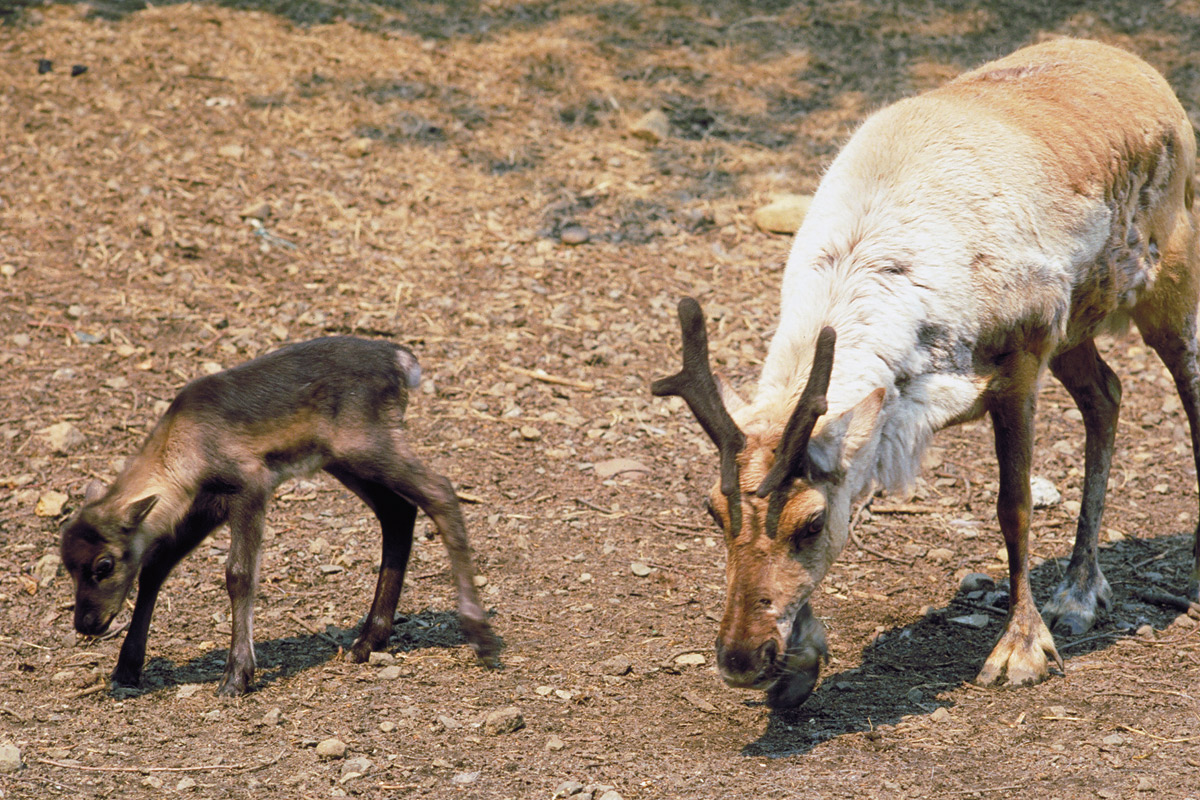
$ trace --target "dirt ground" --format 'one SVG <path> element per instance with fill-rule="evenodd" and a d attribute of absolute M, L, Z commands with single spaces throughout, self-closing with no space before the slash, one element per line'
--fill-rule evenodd
<path fill-rule="evenodd" d="M 623 798 L 1200 797 L 1200 626 L 1179 612 L 1145 600 L 1139 589 L 1182 593 L 1198 503 L 1184 420 L 1165 370 L 1134 334 L 1102 344 L 1126 391 L 1100 559 L 1116 593 L 1113 613 L 1091 633 L 1059 642 L 1067 672 L 1031 689 L 983 690 L 970 683 L 999 631 L 1003 614 L 958 590 L 965 573 L 1006 575 L 994 522 L 995 464 L 986 422 L 939 434 L 916 496 L 864 520 L 814 605 L 828 627 L 833 658 L 817 691 L 796 714 L 772 715 L 760 694 L 726 689 L 713 668 L 712 644 L 723 602 L 723 548 L 700 503 L 716 471 L 715 453 L 685 408 L 650 396 L 647 383 L 678 363 L 677 297 L 693 293 L 705 304 L 716 363 L 741 386 L 752 386 L 772 331 L 788 238 L 757 231 L 749 215 L 778 192 L 810 192 L 833 153 L 868 111 L 1045 35 L 1085 35 L 1129 47 L 1165 72 L 1189 110 L 1200 113 L 1200 2 L 921 2 L 373 2 L 247 1 L 206 4 L 3 5 L 0 44 L 0 742 L 16 746 L 24 767 L 0 775 L 0 797 L 533 798 L 611 791 Z M 215 696 L 230 633 L 222 572 L 229 534 L 219 533 L 179 566 L 158 603 L 143 690 L 110 692 L 106 685 L 121 639 L 82 640 L 71 629 L 71 580 L 54 566 L 58 526 L 92 478 L 110 479 L 184 381 L 289 342 L 332 332 L 384 337 L 410 345 L 425 371 L 408 413 L 413 444 L 460 489 L 486 602 L 506 646 L 499 671 L 478 667 L 456 628 L 446 555 L 422 519 L 388 663 L 352 664 L 340 658 L 373 595 L 379 536 L 368 510 L 328 478 L 287 483 L 271 508 L 257 618 L 258 690 L 234 702 Z M 1035 471 L 1061 488 L 1064 501 L 1035 515 L 1036 590 L 1044 601 L 1070 550 L 1082 465 L 1082 427 L 1064 390 L 1048 381 L 1041 398 Z M 630 135 L 630 125 L 653 108 L 666 112 L 670 133 L 656 142 Z M 491 711 L 517 707 L 525 727 L 498 735 L 481 724 Z M 342 758 L 320 756 L 317 744 L 335 737 L 348 747 Z M 953 621 L 974 613 L 988 620 L 980 630 Z"/>

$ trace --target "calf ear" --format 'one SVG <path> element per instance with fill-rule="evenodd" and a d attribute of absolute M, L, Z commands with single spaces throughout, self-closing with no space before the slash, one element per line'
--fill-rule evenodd
<path fill-rule="evenodd" d="M 873 391 L 855 406 L 825 424 L 820 431 L 813 436 L 808 447 L 808 457 L 810 464 L 822 472 L 831 473 L 844 472 L 849 466 L 860 448 L 869 441 L 876 427 L 886 391 L 882 387 Z"/>
<path fill-rule="evenodd" d="M 122 526 L 127 530 L 133 530 L 137 528 L 155 506 L 159 499 L 159 495 L 150 495 L 131 504 L 125 511 L 125 520 Z"/>
<path fill-rule="evenodd" d="M 86 486 L 84 492 L 84 503 L 90 503 L 94 502 L 104 495 L 106 488 L 104 484 L 98 480 L 92 479 Z"/>

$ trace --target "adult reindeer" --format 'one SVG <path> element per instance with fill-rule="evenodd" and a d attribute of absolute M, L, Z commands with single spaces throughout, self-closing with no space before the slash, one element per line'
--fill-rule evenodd
<path fill-rule="evenodd" d="M 922 454 L 936 430 L 991 413 L 999 469 L 998 516 L 1009 558 L 1012 597 L 1005 629 L 976 679 L 983 685 L 1039 683 L 1061 659 L 1031 593 L 1029 578 L 1030 473 L 1037 388 L 1045 366 L 1066 386 L 1082 413 L 1086 434 L 1083 498 L 1072 559 L 1043 613 L 1056 629 L 1078 635 L 1089 628 L 1112 594 L 1097 562 L 1097 542 L 1120 402 L 1120 382 L 1095 349 L 1095 335 L 1125 329 L 1131 319 L 1171 371 L 1190 423 L 1194 455 L 1200 465 L 1200 385 L 1196 336 L 1200 257 L 1193 211 L 1195 139 L 1186 114 L 1161 75 L 1128 52 L 1094 42 L 1064 39 L 1028 47 L 870 117 L 829 167 L 795 240 L 783 280 L 781 317 L 752 402 L 745 404 L 710 373 L 703 316 L 694 300 L 680 302 L 685 369 L 652 385 L 654 395 L 681 395 L 720 451 L 720 480 L 710 493 L 709 509 L 724 531 L 728 553 L 726 606 L 717 641 L 718 667 L 730 686 L 765 689 L 773 707 L 796 706 L 810 694 L 827 651 L 823 627 L 810 611 L 810 598 L 847 541 L 853 510 L 878 488 L 901 489 L 915 480 Z M 1200 528 L 1190 595 L 1196 600 L 1200 566 Z"/>

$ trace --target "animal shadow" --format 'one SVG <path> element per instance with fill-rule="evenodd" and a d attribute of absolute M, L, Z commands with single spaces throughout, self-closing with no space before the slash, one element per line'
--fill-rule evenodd
<path fill-rule="evenodd" d="M 320 632 L 255 642 L 257 666 L 253 691 L 322 664 L 346 651 L 354 641 L 361 626 L 361 619 L 358 625 L 346 628 L 330 625 Z M 187 684 L 216 684 L 222 676 L 228 654 L 228 647 L 213 650 L 181 664 L 164 657 L 155 657 L 149 660 L 143 672 L 142 685 L 137 688 L 114 688 L 110 693 L 120 697 L 136 697 Z M 454 611 L 426 609 L 415 614 L 396 614 L 392 635 L 384 652 L 403 653 L 432 648 L 455 648 L 468 643 Z"/>
<path fill-rule="evenodd" d="M 847 733 L 871 731 L 875 726 L 953 706 L 953 702 L 937 695 L 974 679 L 1002 630 L 1007 608 L 1005 581 L 992 592 L 967 592 L 960 588 L 951 602 L 911 624 L 882 632 L 863 649 L 861 666 L 826 675 L 813 695 L 798 709 L 772 712 L 764 734 L 743 748 L 744 756 L 781 757 L 805 754 L 821 743 Z M 1117 639 L 1131 635 L 1146 623 L 1162 631 L 1184 612 L 1142 599 L 1146 591 L 1182 596 L 1191 570 L 1192 533 L 1149 539 L 1128 539 L 1101 549 L 1100 566 L 1114 590 L 1109 610 L 1092 629 L 1077 637 L 1055 634 L 1058 650 L 1070 670 L 1070 660 L 1108 647 Z M 1039 606 L 1046 602 L 1065 570 L 1066 558 L 1046 560 L 1030 574 Z"/>

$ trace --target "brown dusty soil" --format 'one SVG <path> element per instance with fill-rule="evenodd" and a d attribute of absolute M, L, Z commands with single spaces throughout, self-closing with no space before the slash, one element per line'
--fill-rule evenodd
<path fill-rule="evenodd" d="M 1184 614 L 1142 600 L 1139 588 L 1182 593 L 1198 502 L 1183 417 L 1163 367 L 1134 334 L 1102 343 L 1126 392 L 1100 560 L 1116 592 L 1112 615 L 1079 640 L 1059 639 L 1067 671 L 1031 689 L 985 691 L 970 684 L 1003 619 L 958 593 L 964 573 L 1005 574 L 993 515 L 996 481 L 986 422 L 939 434 L 918 491 L 905 513 L 874 513 L 828 578 L 814 606 L 829 628 L 833 658 L 816 693 L 796 714 L 772 716 L 759 694 L 726 689 L 713 670 L 711 647 L 723 601 L 723 550 L 699 503 L 716 470 L 714 452 L 685 408 L 649 396 L 648 382 L 677 364 L 676 298 L 693 293 L 705 304 L 717 364 L 741 386 L 752 384 L 773 327 L 787 238 L 756 231 L 748 215 L 777 192 L 810 192 L 831 156 L 868 111 L 1021 45 L 1055 34 L 1087 35 L 1134 49 L 1167 74 L 1188 109 L 1200 111 L 1200 2 L 1114 3 L 942 0 L 907 3 L 831 2 L 273 2 L 3 6 L 0 33 L 0 680 L 0 739 L 18 747 L 24 768 L 0 775 L 0 797 L 550 798 L 564 781 L 610 786 L 623 798 L 1200 797 L 1200 627 Z M 178 567 L 159 603 L 142 691 L 106 690 L 120 640 L 80 640 L 71 628 L 71 580 L 53 567 L 58 525 L 92 478 L 110 479 L 184 381 L 292 341 L 335 332 L 387 337 L 414 348 L 427 376 L 409 411 L 413 445 L 460 488 L 488 608 L 506 644 L 500 671 L 476 665 L 455 623 L 445 553 L 422 520 L 387 669 L 340 658 L 373 594 L 379 537 L 368 511 L 328 478 L 288 483 L 272 506 L 257 617 L 258 689 L 236 702 L 215 697 L 230 630 L 222 567 L 229 535 L 220 532 Z M 1043 601 L 1069 552 L 1082 465 L 1082 428 L 1063 389 L 1050 381 L 1041 395 L 1035 470 L 1063 490 L 1064 502 L 1035 516 L 1036 584 Z M 629 124 L 654 107 L 667 113 L 671 135 L 656 143 L 630 136 Z M 524 715 L 524 729 L 496 736 L 480 725 L 489 712 L 512 705 Z M 52 453 L 45 428 L 69 423 L 84 439 Z M 349 747 L 344 758 L 322 759 L 314 745 L 334 736 Z M 951 621 L 974 612 L 991 618 L 981 631 Z M 605 476 L 615 458 L 635 460 L 643 469 Z"/>

